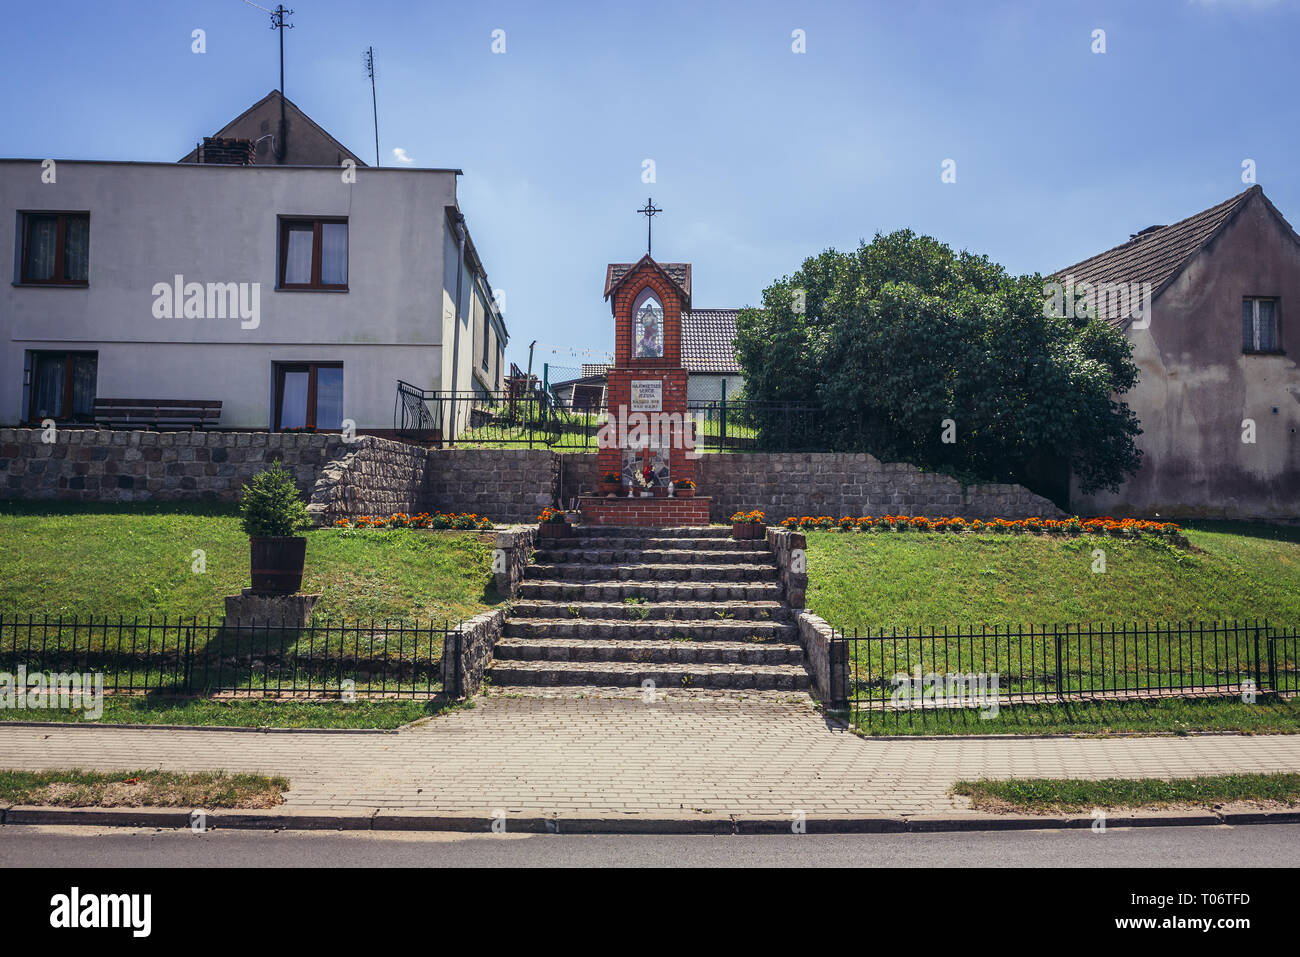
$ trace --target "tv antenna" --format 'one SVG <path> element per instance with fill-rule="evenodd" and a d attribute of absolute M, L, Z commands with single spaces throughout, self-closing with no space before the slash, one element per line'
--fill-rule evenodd
<path fill-rule="evenodd" d="M 377 114 L 377 102 L 375 90 L 375 75 L 373 46 L 367 48 L 364 55 L 364 62 L 372 88 L 372 105 L 374 116 L 375 145 L 376 155 L 376 169 L 380 166 Z"/>

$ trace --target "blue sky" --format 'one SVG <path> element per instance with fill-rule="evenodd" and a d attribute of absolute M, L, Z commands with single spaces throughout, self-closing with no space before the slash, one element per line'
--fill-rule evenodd
<path fill-rule="evenodd" d="M 644 220 L 633 212 L 650 194 L 665 213 L 656 218 L 655 258 L 694 263 L 695 306 L 757 305 L 763 287 L 815 253 L 905 226 L 997 260 L 1016 272 L 1051 271 L 1122 241 L 1141 227 L 1180 219 L 1243 190 L 1241 161 L 1254 159 L 1259 184 L 1293 224 L 1300 224 L 1297 40 L 1300 36 L 1300 2 L 1283 0 L 1125 0 L 1121 2 L 713 2 L 426 2 L 294 0 L 294 29 L 287 33 L 286 95 L 369 163 L 374 155 L 370 92 L 360 57 L 367 44 L 377 49 L 382 164 L 399 148 L 419 166 L 462 168 L 461 204 L 494 286 L 505 290 L 511 358 L 524 364 L 529 341 L 539 339 L 538 361 L 573 365 L 563 346 L 603 353 L 612 347 L 608 309 L 601 299 L 605 263 L 633 260 L 644 252 Z M 265 14 L 241 0 L 47 0 L 6 6 L 0 48 L 10 81 L 0 88 L 0 156 L 174 161 L 279 83 L 276 41 Z M 206 30 L 207 53 L 190 52 L 194 28 Z M 939 180 L 943 160 L 956 160 L 956 183 Z M 642 183 L 642 162 L 655 160 L 657 183 Z M 805 31 L 807 53 L 791 52 L 795 29 Z M 506 53 L 491 52 L 495 29 L 505 30 Z M 1106 53 L 1091 52 L 1096 29 L 1105 30 Z"/>

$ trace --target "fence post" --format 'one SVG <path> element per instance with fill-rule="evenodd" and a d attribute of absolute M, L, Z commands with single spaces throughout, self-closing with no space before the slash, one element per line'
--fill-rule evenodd
<path fill-rule="evenodd" d="M 1262 690 L 1262 682 L 1260 652 L 1260 630 L 1258 621 L 1257 620 L 1254 629 L 1254 660 L 1255 688 L 1257 693 Z"/>
<path fill-rule="evenodd" d="M 192 674 L 193 632 L 193 628 L 187 628 L 185 632 L 186 636 L 185 641 L 185 651 L 184 682 L 183 686 L 186 693 L 192 693 Z"/>
<path fill-rule="evenodd" d="M 724 375 L 721 381 L 720 431 L 719 442 L 719 451 L 725 450 L 727 439 L 727 381 Z"/>
<path fill-rule="evenodd" d="M 1062 637 L 1059 631 L 1059 626 L 1054 625 L 1053 628 L 1055 648 L 1056 670 L 1056 691 L 1058 700 L 1064 700 L 1063 666 L 1062 661 Z"/>
<path fill-rule="evenodd" d="M 1275 637 L 1271 634 L 1266 636 L 1268 659 L 1269 683 L 1270 692 L 1278 692 L 1276 670 L 1275 647 Z"/>

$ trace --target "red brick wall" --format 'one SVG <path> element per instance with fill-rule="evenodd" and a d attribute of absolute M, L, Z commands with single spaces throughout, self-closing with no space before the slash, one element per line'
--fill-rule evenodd
<path fill-rule="evenodd" d="M 620 368 L 639 369 L 681 369 L 681 323 L 682 303 L 679 289 L 659 271 L 647 264 L 643 264 L 626 275 L 612 298 L 611 306 L 614 319 L 616 340 L 615 365 Z M 632 358 L 632 308 L 634 300 L 648 286 L 654 289 L 664 310 L 664 355 L 661 359 Z"/>
<path fill-rule="evenodd" d="M 667 498 L 627 498 L 583 497 L 580 501 L 582 523 L 593 525 L 614 525 L 668 527 L 677 526 L 708 525 L 710 501 L 708 497 L 687 499 Z"/>

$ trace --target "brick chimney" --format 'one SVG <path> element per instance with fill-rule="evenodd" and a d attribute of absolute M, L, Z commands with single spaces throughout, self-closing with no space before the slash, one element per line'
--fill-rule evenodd
<path fill-rule="evenodd" d="M 249 166 L 256 164 L 254 140 L 233 138 L 205 137 L 198 151 L 197 161 L 202 164 Z"/>

